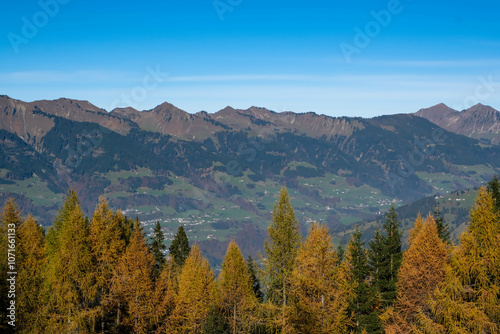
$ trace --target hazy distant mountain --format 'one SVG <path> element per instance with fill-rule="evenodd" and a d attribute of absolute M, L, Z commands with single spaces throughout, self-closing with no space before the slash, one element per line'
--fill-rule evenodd
<path fill-rule="evenodd" d="M 32 211 L 43 225 L 50 225 L 69 186 L 77 190 L 85 210 L 90 215 L 100 195 L 105 195 L 112 207 L 123 210 L 128 216 L 139 216 L 149 229 L 158 219 L 162 224 L 168 237 L 175 233 L 179 224 L 184 224 L 190 238 L 199 242 L 205 250 L 210 249 L 211 261 L 218 262 L 224 254 L 229 239 L 236 239 L 245 252 L 255 252 L 261 248 L 272 208 L 281 187 L 286 184 L 303 232 L 313 220 L 326 222 L 333 233 L 340 235 L 356 222 L 370 220 L 387 210 L 391 203 L 404 204 L 433 195 L 445 195 L 454 191 L 479 186 L 490 180 L 500 169 L 500 146 L 486 145 L 478 140 L 454 132 L 465 131 L 469 122 L 476 133 L 495 134 L 495 128 L 488 125 L 498 113 L 480 106 L 461 113 L 441 105 L 419 111 L 416 115 L 397 115 L 376 117 L 371 119 L 326 116 L 313 113 L 274 112 L 263 108 L 253 107 L 243 110 L 227 107 L 215 113 L 202 112 L 190 114 L 168 103 L 147 111 L 138 111 L 132 108 L 118 108 L 109 113 L 85 101 L 62 99 L 28 103 L 0 96 L 0 205 L 7 197 L 14 196 L 26 212 Z"/>
<path fill-rule="evenodd" d="M 423 117 L 445 129 L 452 132 L 474 138 L 483 140 L 484 142 L 496 145 L 500 144 L 500 112 L 489 106 L 478 104 L 466 110 L 460 112 L 450 108 L 443 104 L 439 104 L 429 108 L 419 110 L 415 115 Z"/>

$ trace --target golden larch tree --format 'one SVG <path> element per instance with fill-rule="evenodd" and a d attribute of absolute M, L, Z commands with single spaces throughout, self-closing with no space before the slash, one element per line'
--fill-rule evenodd
<path fill-rule="evenodd" d="M 278 202 L 274 204 L 272 216 L 272 220 L 268 229 L 269 238 L 265 241 L 265 250 L 266 256 L 263 260 L 266 282 L 265 281 L 267 300 L 265 307 L 268 312 L 268 324 L 279 329 L 284 333 L 288 332 L 289 325 L 287 322 L 288 296 L 290 293 L 289 281 L 291 273 L 295 266 L 297 252 L 301 244 L 301 237 L 299 229 L 299 224 L 295 216 L 286 187 L 282 187 Z"/>
<path fill-rule="evenodd" d="M 116 304 L 109 297 L 114 270 L 116 267 L 120 258 L 125 250 L 125 243 L 121 236 L 120 218 L 111 211 L 107 202 L 104 197 L 101 197 L 92 217 L 90 225 L 90 240 L 92 256 L 94 266 L 93 295 L 97 297 L 94 302 L 96 306 L 96 315 L 92 325 L 92 330 L 104 331 L 109 326 L 106 322 L 108 315 Z"/>
<path fill-rule="evenodd" d="M 218 289 L 220 296 L 220 305 L 226 314 L 227 322 L 230 325 L 231 333 L 248 333 L 253 321 L 252 313 L 257 304 L 257 300 L 252 288 L 252 283 L 250 279 L 250 274 L 247 266 L 239 248 L 235 242 L 231 241 L 228 247 L 222 266 L 222 270 L 219 277 L 218 284 Z"/>
<path fill-rule="evenodd" d="M 404 252 L 401 266 L 399 270 L 397 286 L 397 299 L 393 307 L 389 307 L 382 317 L 385 323 L 386 333 L 419 333 L 424 332 L 439 333 L 443 331 L 443 327 L 434 322 L 431 316 L 426 302 L 438 286 L 445 280 L 446 268 L 450 258 L 448 247 L 439 236 L 436 223 L 431 215 L 427 216 L 425 223 L 419 215 L 410 233 L 408 249 Z"/>
<path fill-rule="evenodd" d="M 208 260 L 202 256 L 199 246 L 195 244 L 191 249 L 191 251 L 182 269 L 179 279 L 179 289 L 175 308 L 169 322 L 170 324 L 168 333 L 200 333 L 209 311 L 214 303 L 215 287 L 215 276 L 209 265 Z"/>
<path fill-rule="evenodd" d="M 17 284 L 19 293 L 17 298 L 19 326 L 18 332 L 30 333 L 39 331 L 44 325 L 44 320 L 43 312 L 40 312 L 40 307 L 43 303 L 42 296 L 43 272 L 45 268 L 47 260 L 45 252 L 44 236 L 42 227 L 38 225 L 31 213 L 21 225 L 18 231 L 20 241 L 18 251 L 19 261 L 21 265 L 18 272 Z"/>
<path fill-rule="evenodd" d="M 160 273 L 160 276 L 156 279 L 153 299 L 154 305 L 154 309 L 152 314 L 154 326 L 158 333 L 168 333 L 168 327 L 169 319 L 175 307 L 175 303 L 177 296 L 177 265 L 174 260 L 170 258 L 164 265 Z"/>
<path fill-rule="evenodd" d="M 20 210 L 12 197 L 5 202 L 0 218 L 0 292 L 1 296 L 0 301 L 0 317 L 3 321 L 0 321 L 0 331 L 7 333 L 14 333 L 14 328 L 6 323 L 12 319 L 7 318 L 7 307 L 10 307 L 10 300 L 14 300 L 16 299 L 6 298 L 13 293 L 8 291 L 10 291 L 10 283 L 6 280 L 12 278 L 7 274 L 10 272 L 15 272 L 19 269 L 21 265 L 17 259 L 17 252 L 16 248 L 19 244 L 19 239 L 18 230 L 22 222 Z"/>
<path fill-rule="evenodd" d="M 120 331 L 126 331 L 136 333 L 147 333 L 152 326 L 152 321 L 154 305 L 153 294 L 154 296 L 154 284 L 152 279 L 153 273 L 154 259 L 152 253 L 150 253 L 139 221 L 136 219 L 133 232 L 125 252 L 119 260 L 116 269 L 113 274 L 111 292 L 112 298 L 116 301 L 118 309 L 117 311 L 116 324 Z"/>
<path fill-rule="evenodd" d="M 446 281 L 440 287 L 429 302 L 432 312 L 439 323 L 443 325 L 447 332 L 454 333 L 500 333 L 500 217 L 491 193 L 484 186 L 479 190 L 475 204 L 470 213 L 470 222 L 467 229 L 462 235 L 458 246 L 452 256 L 452 264 L 446 272 Z"/>
<path fill-rule="evenodd" d="M 89 223 L 82 210 L 75 191 L 70 191 L 63 207 L 56 218 L 53 229 L 50 230 L 46 238 L 46 244 L 48 255 L 48 265 L 45 277 L 48 297 L 48 301 L 43 305 L 47 307 L 50 319 L 48 331 L 57 332 L 73 331 L 78 332 L 89 330 L 89 324 L 93 316 L 92 302 L 95 297 L 92 292 L 93 280 L 93 263 L 91 253 L 89 237 Z"/>
<path fill-rule="evenodd" d="M 352 324 L 351 316 L 347 311 L 350 301 L 353 297 L 353 287 L 348 267 L 345 263 L 339 261 L 333 244 L 327 228 L 323 225 L 313 223 L 304 244 L 299 249 L 296 260 L 296 267 L 293 271 L 290 278 L 291 290 L 291 299 L 290 320 L 295 331 L 299 333 L 346 333 Z"/>

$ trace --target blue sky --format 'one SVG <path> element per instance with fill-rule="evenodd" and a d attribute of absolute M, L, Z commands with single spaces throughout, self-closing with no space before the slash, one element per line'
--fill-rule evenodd
<path fill-rule="evenodd" d="M 442 102 L 460 110 L 479 102 L 500 109 L 500 5 L 497 1 L 435 1 L 411 0 L 333 1 L 194 0 L 136 1 L 26 0 L 3 3 L 0 25 L 0 93 L 25 101 L 64 97 L 87 100 L 104 109 L 128 105 L 145 110 L 167 101 L 189 112 L 204 110 L 214 112 L 228 105 L 238 108 L 247 108 L 254 105 L 278 111 L 314 112 L 335 116 L 357 116 L 370 117 L 383 114 L 407 113 Z"/>

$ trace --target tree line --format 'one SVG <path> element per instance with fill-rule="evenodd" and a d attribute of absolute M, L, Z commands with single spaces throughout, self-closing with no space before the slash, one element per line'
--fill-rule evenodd
<path fill-rule="evenodd" d="M 366 245 L 362 240 L 362 233 L 357 226 L 346 247 L 335 247 L 325 224 L 312 223 L 306 238 L 302 238 L 286 188 L 281 189 L 279 200 L 275 203 L 263 254 L 245 259 L 236 243 L 230 241 L 218 278 L 196 244 L 190 245 L 184 229 L 180 225 L 167 255 L 160 223 L 155 226 L 153 238 L 148 241 L 137 218 L 133 220 L 111 210 L 102 196 L 91 218 L 84 215 L 76 193 L 71 189 L 47 233 L 32 216 L 22 217 L 19 208 L 12 199 L 6 203 L 0 218 L 0 254 L 1 332 L 27 333 L 290 333 L 500 333 L 500 205 L 499 182 L 496 176 L 487 186 L 479 189 L 475 203 L 470 212 L 470 221 L 457 246 L 450 240 L 448 228 L 438 210 L 424 217 L 418 216 L 409 235 L 408 249 L 402 250 L 400 222 L 393 206 L 386 215 L 384 225 Z M 13 225 L 15 228 L 15 327 L 9 324 L 9 268 L 8 249 Z"/>

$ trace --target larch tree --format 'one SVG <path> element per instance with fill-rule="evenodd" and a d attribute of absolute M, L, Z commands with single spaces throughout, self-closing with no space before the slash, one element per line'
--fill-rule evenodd
<path fill-rule="evenodd" d="M 19 237 L 18 258 L 21 265 L 18 270 L 17 285 L 18 295 L 16 302 L 18 306 L 18 325 L 17 332 L 22 333 L 31 333 L 39 331 L 45 324 L 45 320 L 39 306 L 43 304 L 42 296 L 43 274 L 46 264 L 46 259 L 44 237 L 44 228 L 40 227 L 30 213 L 18 230 Z"/>
<path fill-rule="evenodd" d="M 495 199 L 492 193 L 481 187 L 478 194 L 475 205 L 471 210 L 470 217 L 471 221 L 466 232 L 461 236 L 460 245 L 453 260 L 457 272 L 462 279 L 464 285 L 473 289 L 475 302 L 497 326 L 499 331 L 500 317 L 500 213 L 496 208 Z"/>
<path fill-rule="evenodd" d="M 232 334 L 241 333 L 248 333 L 252 327 L 252 323 L 254 323 L 253 312 L 257 305 L 257 299 L 253 290 L 251 278 L 247 266 L 239 248 L 235 242 L 231 241 L 229 245 L 222 265 L 222 269 L 218 281 L 218 290 L 220 297 L 220 305 L 226 315 L 227 322 L 230 326 L 230 331 Z"/>
<path fill-rule="evenodd" d="M 368 264 L 368 258 L 367 253 L 364 247 L 364 242 L 361 242 L 362 234 L 357 224 L 355 231 L 352 235 L 347 247 L 345 258 L 346 263 L 352 275 L 354 286 L 354 293 L 355 297 L 349 302 L 349 310 L 354 316 L 354 325 L 352 328 L 356 334 L 365 331 L 369 333 L 381 333 L 382 329 L 379 319 L 379 310 L 378 312 L 379 297 L 376 288 L 370 284 L 370 272 Z"/>
<path fill-rule="evenodd" d="M 122 234 L 119 215 L 115 215 L 109 208 L 108 204 L 104 197 L 101 197 L 92 217 L 90 227 L 90 240 L 93 262 L 94 280 L 93 293 L 96 297 L 94 302 L 97 310 L 93 324 L 92 329 L 104 332 L 108 328 L 113 327 L 112 319 L 115 317 L 109 317 L 113 310 L 113 303 L 109 297 L 114 270 L 116 267 L 120 258 L 125 250 L 125 241 L 121 238 Z"/>
<path fill-rule="evenodd" d="M 471 210 L 469 226 L 460 238 L 460 242 L 452 256 L 452 266 L 447 271 L 446 280 L 434 295 L 430 303 L 431 310 L 438 323 L 445 327 L 447 332 L 456 333 L 468 332 L 479 333 L 499 333 L 500 327 L 500 214 L 495 207 L 495 201 L 490 191 L 485 187 L 481 187 L 474 206 Z"/>
<path fill-rule="evenodd" d="M 46 238 L 46 245 L 48 253 L 48 265 L 46 273 L 46 287 L 48 288 L 49 300 L 46 305 L 50 310 L 50 322 L 47 331 L 58 332 L 76 331 L 76 332 L 89 330 L 96 311 L 93 307 L 93 302 L 95 298 L 94 284 L 93 263 L 89 235 L 89 223 L 81 208 L 75 192 L 70 191 L 63 206 L 55 220 L 54 228 L 50 230 Z"/>
<path fill-rule="evenodd" d="M 171 260 L 165 262 L 159 276 L 155 281 L 155 287 L 153 300 L 154 304 L 153 317 L 154 329 L 158 333 L 168 333 L 169 319 L 173 312 L 177 296 L 177 280 L 175 267 L 178 266 Z"/>
<path fill-rule="evenodd" d="M 299 249 L 296 260 L 296 266 L 289 277 L 291 298 L 290 299 L 289 320 L 292 328 L 291 332 L 318 334 L 323 333 L 346 333 L 353 324 L 351 317 L 348 311 L 349 302 L 353 299 L 354 293 L 351 274 L 345 262 L 340 263 L 327 228 L 314 222 L 304 243 Z"/>
<path fill-rule="evenodd" d="M 14 327 L 6 323 L 12 319 L 7 318 L 7 308 L 10 302 L 8 296 L 10 288 L 10 284 L 7 280 L 9 278 L 8 272 L 16 272 L 20 268 L 21 264 L 17 258 L 18 256 L 16 248 L 19 248 L 19 239 L 18 230 L 22 223 L 22 220 L 20 210 L 14 200 L 13 198 L 8 199 L 3 208 L 0 218 L 0 291 L 1 295 L 0 302 L 0 316 L 2 320 L 0 323 L 0 330 L 6 333 L 15 332 Z"/>
<path fill-rule="evenodd" d="M 445 329 L 434 320 L 428 305 L 428 301 L 437 287 L 445 281 L 446 267 L 449 263 L 450 259 L 448 248 L 439 235 L 436 223 L 432 216 L 428 216 L 424 223 L 419 215 L 410 234 L 409 247 L 404 254 L 398 277 L 397 288 L 397 299 L 394 306 L 390 306 L 382 316 L 385 326 L 386 333 L 443 333 Z"/>
<path fill-rule="evenodd" d="M 155 279 L 159 276 L 165 263 L 165 256 L 163 252 L 166 250 L 166 246 L 164 244 L 165 237 L 159 221 L 157 221 L 154 230 L 153 234 L 153 238 L 150 245 L 150 249 L 153 254 L 155 260 L 155 264 L 153 272 Z"/>
<path fill-rule="evenodd" d="M 215 276 L 209 265 L 208 260 L 202 256 L 199 246 L 195 244 L 192 248 L 190 254 L 186 260 L 179 278 L 178 294 L 175 303 L 175 308 L 169 320 L 169 333 L 200 333 L 208 315 L 209 311 L 214 305 L 215 287 Z"/>
<path fill-rule="evenodd" d="M 279 201 L 275 203 L 272 215 L 272 220 L 268 230 L 269 237 L 265 242 L 265 248 L 266 256 L 265 263 L 267 266 L 267 275 L 270 280 L 267 293 L 270 300 L 277 304 L 286 305 L 287 293 L 287 279 L 294 268 L 296 256 L 301 243 L 301 236 L 299 230 L 299 224 L 295 217 L 294 211 L 289 198 L 287 189 L 285 187 L 281 189 Z"/>
<path fill-rule="evenodd" d="M 137 333 L 147 333 L 153 325 L 152 322 L 154 303 L 153 297 L 154 295 L 153 271 L 154 261 L 153 256 L 149 251 L 143 231 L 139 221 L 136 219 L 133 232 L 125 252 L 119 260 L 116 268 L 113 274 L 111 293 L 118 306 L 116 321 L 116 325 L 120 331 L 125 331 Z"/>
<path fill-rule="evenodd" d="M 190 254 L 191 250 L 188 239 L 183 226 L 179 226 L 179 227 L 170 247 L 169 248 L 170 255 L 177 265 L 181 267 L 183 266 L 187 258 Z"/>
<path fill-rule="evenodd" d="M 286 332 L 289 326 L 286 321 L 287 298 L 290 293 L 289 280 L 291 273 L 295 266 L 296 256 L 301 243 L 301 236 L 299 230 L 299 224 L 295 217 L 294 211 L 288 195 L 287 189 L 284 186 L 281 190 L 278 202 L 274 204 L 272 216 L 272 220 L 268 229 L 269 236 L 265 243 L 265 247 L 266 257 L 263 261 L 265 266 L 265 272 L 268 279 L 266 293 L 267 300 L 270 302 L 269 307 L 278 306 L 280 315 L 278 322 L 282 332 Z"/>

